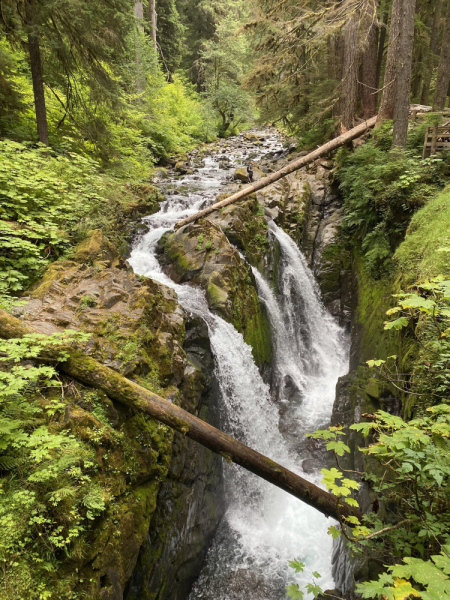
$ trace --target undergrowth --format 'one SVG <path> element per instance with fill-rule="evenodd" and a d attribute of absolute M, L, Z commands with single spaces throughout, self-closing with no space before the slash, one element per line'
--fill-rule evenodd
<path fill-rule="evenodd" d="M 110 499 L 107 489 L 101 487 L 95 479 L 97 469 L 94 448 L 81 443 L 54 418 L 66 406 L 61 400 L 61 383 L 54 368 L 34 362 L 44 349 L 76 341 L 85 341 L 89 335 L 69 331 L 49 337 L 37 334 L 0 342 L 0 469 L 2 476 L 0 483 L 0 562 L 3 566 L 3 586 L 7 597 L 48 599 L 52 594 L 38 574 L 55 572 L 59 555 L 68 555 L 74 541 L 82 535 L 94 519 L 104 511 Z M 64 362 L 67 354 L 61 349 L 59 359 Z"/>
<path fill-rule="evenodd" d="M 403 151 L 397 149 L 391 150 L 392 134 L 392 122 L 387 122 L 375 130 L 371 139 L 352 153 L 342 148 L 338 153 L 337 158 L 340 187 L 344 197 L 344 209 L 343 232 L 350 244 L 357 247 L 363 255 L 367 266 L 373 276 L 377 277 L 393 271 L 392 257 L 396 249 L 403 240 L 409 224 L 415 212 L 422 207 L 445 186 L 450 176 L 450 153 L 442 153 L 423 160 L 418 146 L 423 137 L 426 124 L 411 130 L 409 134 L 408 149 Z"/>
<path fill-rule="evenodd" d="M 16 292 L 26 288 L 42 274 L 48 264 L 61 256 L 84 238 L 90 229 L 100 229 L 112 235 L 125 210 L 127 203 L 136 202 L 131 189 L 113 177 L 102 172 L 100 166 L 96 161 L 71 152 L 59 153 L 41 145 L 36 146 L 5 140 L 0 142 L 0 290 Z"/>

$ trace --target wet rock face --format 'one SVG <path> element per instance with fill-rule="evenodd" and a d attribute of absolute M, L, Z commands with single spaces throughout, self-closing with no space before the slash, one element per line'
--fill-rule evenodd
<path fill-rule="evenodd" d="M 160 261 L 165 267 L 167 274 L 177 283 L 189 282 L 202 287 L 206 292 L 206 299 L 211 310 L 235 326 L 244 336 L 245 341 L 252 346 L 254 357 L 260 367 L 270 364 L 271 356 L 270 326 L 266 312 L 258 297 L 252 271 L 229 241 L 219 226 L 208 220 L 202 219 L 193 224 L 189 224 L 172 233 L 167 233 L 161 238 L 158 248 L 160 255 Z"/>
<path fill-rule="evenodd" d="M 27 305 L 21 309 L 22 316 L 42 333 L 48 334 L 67 328 L 90 332 L 95 335 L 87 344 L 86 352 L 94 356 L 108 366 L 127 376 L 133 375 L 146 376 L 152 371 L 167 384 L 178 384 L 183 378 L 183 353 L 180 341 L 184 333 L 184 312 L 177 302 L 176 295 L 172 290 L 149 279 L 140 280 L 137 276 L 124 270 L 113 268 L 104 268 L 98 264 L 93 266 L 66 261 L 54 263 L 38 286 L 34 289 Z"/>
<path fill-rule="evenodd" d="M 98 479 L 114 495 L 114 502 L 86 535 L 85 546 L 78 559 L 63 559 L 61 568 L 78 576 L 73 590 L 93 600 L 121 600 L 125 598 L 185 598 L 223 512 L 222 497 L 221 458 L 147 416 L 132 413 L 119 403 L 85 386 L 78 389 L 76 381 L 65 381 L 67 406 L 60 426 L 70 430 L 81 443 L 90 443 L 94 436 L 97 440 Z M 18 310 L 18 315 L 43 333 L 49 334 L 69 328 L 93 333 L 84 350 L 106 365 L 134 379 L 141 385 L 173 401 L 205 420 L 215 422 L 213 363 L 206 326 L 202 321 L 189 318 L 179 304 L 174 291 L 154 281 L 112 266 L 116 260 L 115 252 L 96 235 L 97 242 L 75 253 L 81 262 L 69 261 L 54 263 L 39 284 L 32 291 L 27 304 Z M 107 429 L 92 412 L 93 397 L 111 426 Z"/>
<path fill-rule="evenodd" d="M 256 200 L 256 195 L 254 194 L 247 199 L 237 204 L 233 204 L 225 207 L 208 215 L 208 220 L 218 226 L 223 231 L 230 242 L 244 252 L 249 264 L 263 270 L 267 253 L 269 249 L 268 228 L 263 208 Z M 228 196 L 224 194 L 218 197 L 218 201 L 224 199 Z"/>
<path fill-rule="evenodd" d="M 304 253 L 319 283 L 324 303 L 331 313 L 339 319 L 342 324 L 351 322 L 351 262 L 349 253 L 344 250 L 340 240 L 339 225 L 343 215 L 342 202 L 336 186 L 332 182 L 332 161 L 321 159 L 288 176 L 257 193 L 258 202 L 262 204 L 275 221 L 295 240 Z M 299 157 L 302 153 L 276 161 L 273 166 L 273 170 L 278 170 L 290 161 Z M 267 168 L 266 162 L 262 161 L 262 168 Z"/>
<path fill-rule="evenodd" d="M 124 593 L 123 600 L 185 600 L 202 565 L 209 545 L 224 511 L 224 497 L 221 474 L 221 458 L 176 432 L 174 437 L 171 463 L 166 480 L 162 483 L 158 497 L 158 503 L 152 518 L 148 533 L 141 548 L 136 566 Z M 202 320 L 193 318 L 187 322 L 184 348 L 193 365 L 199 365 L 207 377 L 212 372 L 214 367 L 209 341 L 207 327 Z M 205 396 L 205 390 L 187 390 L 182 386 L 184 397 L 191 397 L 195 411 L 199 417 L 217 426 L 218 418 L 215 400 L 217 393 L 212 387 Z M 197 399 L 199 392 L 201 397 L 200 404 Z"/>

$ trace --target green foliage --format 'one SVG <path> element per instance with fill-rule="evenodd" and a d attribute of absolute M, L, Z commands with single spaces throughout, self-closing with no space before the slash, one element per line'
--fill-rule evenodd
<path fill-rule="evenodd" d="M 54 368 L 35 361 L 50 346 L 60 347 L 59 360 L 64 361 L 67 355 L 63 348 L 68 344 L 87 341 L 89 335 L 68 331 L 48 337 L 36 334 L 0 342 L 0 468 L 2 472 L 0 502 L 0 554 L 5 582 L 19 578 L 22 591 L 26 588 L 29 599 L 50 597 L 51 593 L 39 579 L 39 574 L 54 571 L 61 553 L 69 554 L 71 546 L 86 530 L 91 522 L 105 510 L 111 495 L 95 481 L 97 465 L 93 449 L 79 442 L 74 436 L 58 425 L 54 418 L 66 405 L 60 401 L 61 383 Z M 33 568 L 33 581 L 27 580 L 29 567 Z"/>
<path fill-rule="evenodd" d="M 16 291 L 26 287 L 41 274 L 49 262 L 59 257 L 82 237 L 88 226 L 102 225 L 104 217 L 111 213 L 115 205 L 114 198 L 116 182 L 100 174 L 99 165 L 91 160 L 72 153 L 57 154 L 42 146 L 35 148 L 6 140 L 0 143 L 0 289 Z M 107 203 L 108 195 L 111 201 Z"/>
<path fill-rule="evenodd" d="M 225 134 L 229 129 L 234 130 L 238 127 L 253 120 L 254 114 L 251 98 L 241 85 L 242 77 L 250 59 L 248 45 L 245 37 L 234 34 L 245 16 L 244 9 L 241 5 L 238 17 L 232 11 L 218 22 L 214 38 L 205 42 L 201 55 L 201 62 L 204 71 L 203 78 L 204 95 L 208 104 L 221 120 L 220 125 L 220 134 Z"/>
<path fill-rule="evenodd" d="M 398 305 L 387 311 L 388 316 L 395 316 L 395 320 L 385 321 L 384 330 L 403 330 L 404 339 L 411 338 L 417 345 L 417 356 L 413 364 L 412 373 L 399 377 L 397 356 L 391 356 L 386 360 L 368 360 L 369 367 L 377 369 L 379 375 L 399 390 L 412 398 L 420 398 L 422 407 L 444 400 L 445 401 L 450 390 L 450 281 L 441 275 L 409 287 L 414 291 L 394 295 Z"/>
<path fill-rule="evenodd" d="M 398 268 L 410 281 L 423 280 L 437 275 L 441 273 L 447 276 L 450 275 L 449 262 L 449 255 L 446 249 L 448 245 L 450 225 L 450 191 L 447 187 L 443 192 L 433 198 L 420 210 L 414 215 L 408 228 L 405 240 L 397 250 L 395 254 L 395 262 Z"/>
<path fill-rule="evenodd" d="M 392 259 L 393 253 L 402 240 L 414 212 L 421 207 L 445 185 L 450 172 L 450 157 L 445 153 L 423 160 L 417 155 L 415 150 L 400 151 L 390 150 L 392 142 L 391 125 L 388 121 L 375 131 L 372 139 L 350 155 L 346 149 L 339 150 L 338 158 L 340 186 L 345 198 L 343 228 L 351 242 L 361 248 L 372 275 L 376 276 L 393 270 Z M 413 146 L 414 128 L 409 134 L 409 145 Z"/>
<path fill-rule="evenodd" d="M 391 600 L 406 600 L 412 596 L 426 600 L 431 600 L 447 598 L 450 594 L 450 545 L 443 545 L 440 555 L 434 555 L 427 561 L 415 558 L 404 558 L 405 565 L 396 565 L 388 569 L 393 575 L 382 574 L 377 582 L 373 581 L 357 585 L 357 591 L 365 598 L 387 598 Z M 412 579 L 420 585 L 420 590 L 414 589 L 408 579 Z"/>
<path fill-rule="evenodd" d="M 158 42 L 159 44 L 164 66 L 172 74 L 176 72 L 180 65 L 182 59 L 183 49 L 184 26 L 182 24 L 175 0 L 158 0 L 156 9 L 157 13 Z"/>
<path fill-rule="evenodd" d="M 214 139 L 217 134 L 215 119 L 207 105 L 180 74 L 167 81 L 166 68 L 160 65 L 150 43 L 139 31 L 128 33 L 126 40 L 126 49 L 114 63 L 108 66 L 114 74 L 112 84 L 115 90 L 112 95 L 93 90 L 83 77 L 81 72 L 73 72 L 75 93 L 58 79 L 45 89 L 51 146 L 59 151 L 70 151 L 94 158 L 116 175 L 126 179 L 139 180 L 148 178 L 153 164 L 158 157 L 188 150 L 199 142 Z M 0 113 L 0 132 L 5 136 L 21 141 L 35 140 L 35 118 L 33 108 L 33 92 L 27 56 L 21 48 L 11 48 L 5 39 L 0 39 L 0 70 L 2 66 L 2 55 L 8 66 L 8 84 L 15 92 L 15 106 Z"/>
<path fill-rule="evenodd" d="M 317 584 L 315 580 L 320 579 L 321 575 L 315 571 L 309 574 L 312 577 L 313 581 L 306 584 L 306 593 L 311 594 L 314 598 L 323 593 L 322 588 Z M 294 600 L 303 600 L 305 592 L 300 589 L 300 585 L 292 583 L 286 587 L 287 596 Z M 289 566 L 294 570 L 296 574 L 305 572 L 305 564 L 297 559 L 292 561 L 288 561 Z"/>
<path fill-rule="evenodd" d="M 365 479 L 370 482 L 372 493 L 376 496 L 381 507 L 390 507 L 388 512 L 366 514 L 362 523 L 355 517 L 347 518 L 347 524 L 342 524 L 354 553 L 362 554 L 388 567 L 391 574 L 382 574 L 378 581 L 372 581 L 358 585 L 357 591 L 365 598 L 390 598 L 394 600 L 407 599 L 412 595 L 426 599 L 446 597 L 450 589 L 450 564 L 448 555 L 450 539 L 448 524 L 450 520 L 450 405 L 442 404 L 427 409 L 426 414 L 407 422 L 401 418 L 379 410 L 374 416 L 368 415 L 369 421 L 351 425 L 350 429 L 360 432 L 372 442 L 361 451 L 380 465 L 363 474 Z M 343 496 L 360 485 L 354 481 L 343 494 L 342 487 L 346 485 L 343 474 L 339 469 L 323 470 L 325 475 L 324 482 L 334 495 Z M 313 433 L 315 438 L 333 440 L 343 432 L 334 428 Z M 335 537 L 339 531 L 334 528 L 329 533 Z M 395 564 L 403 556 L 404 565 Z M 411 580 L 419 584 L 419 589 L 414 588 Z M 335 480 L 340 480 L 341 485 L 336 485 Z"/>

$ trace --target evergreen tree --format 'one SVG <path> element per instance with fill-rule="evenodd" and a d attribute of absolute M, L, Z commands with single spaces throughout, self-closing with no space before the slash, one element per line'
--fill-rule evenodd
<path fill-rule="evenodd" d="M 184 30 L 177 8 L 175 0 L 157 0 L 157 40 L 162 56 L 163 61 L 170 73 L 174 73 L 179 67 L 182 59 Z"/>
<path fill-rule="evenodd" d="M 394 116 L 393 145 L 398 147 L 405 148 L 407 139 L 409 108 L 410 104 L 411 80 L 412 61 L 413 57 L 414 25 L 416 0 L 403 0 L 403 11 L 400 30 L 401 30 L 398 48 L 396 79 L 396 92 Z"/>
<path fill-rule="evenodd" d="M 23 44 L 24 35 L 27 40 L 26 47 L 29 57 L 34 91 L 37 128 L 40 141 L 48 144 L 48 132 L 45 96 L 45 86 L 60 99 L 66 110 L 77 97 L 77 80 L 81 79 L 94 93 L 113 102 L 117 94 L 117 88 L 109 68 L 125 49 L 125 39 L 132 26 L 132 0 L 100 0 L 88 3 L 78 0 L 61 0 L 57 2 L 45 0 L 3 0 L 0 16 L 3 31 L 15 45 Z M 57 87 L 65 91 L 65 100 L 61 100 L 56 92 Z"/>
<path fill-rule="evenodd" d="M 442 42 L 437 79 L 433 103 L 433 107 L 437 109 L 444 109 L 450 82 L 450 2 L 449 2 L 445 21 L 444 32 Z"/>
<path fill-rule="evenodd" d="M 441 21 L 443 0 L 429 0 L 429 12 L 430 16 L 429 20 L 430 32 L 430 37 L 429 48 L 426 59 L 426 68 L 424 73 L 421 99 L 421 103 L 428 106 L 429 100 L 430 88 L 434 67 L 436 66 L 438 50 L 438 41 Z"/>
<path fill-rule="evenodd" d="M 400 35 L 402 8 L 403 10 L 403 0 L 393 0 L 389 31 L 389 39 L 384 78 L 383 89 L 379 111 L 380 118 L 387 119 L 392 119 L 394 115 L 396 92 L 396 83 L 398 52 Z"/>

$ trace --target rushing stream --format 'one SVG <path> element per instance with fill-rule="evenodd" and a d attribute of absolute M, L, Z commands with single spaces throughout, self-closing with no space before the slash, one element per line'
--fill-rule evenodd
<path fill-rule="evenodd" d="M 330 419 L 337 379 L 347 371 L 347 344 L 343 332 L 322 306 L 317 286 L 304 258 L 291 238 L 272 222 L 268 225 L 271 245 L 279 244 L 280 257 L 276 286 L 271 286 L 263 275 L 254 269 L 259 295 L 267 310 L 271 324 L 274 352 L 272 395 L 255 365 L 250 348 L 233 326 L 209 311 L 203 292 L 192 286 L 175 284 L 162 271 L 155 252 L 157 241 L 176 221 L 207 206 L 227 186 L 227 173 L 218 167 L 217 154 L 205 158 L 205 164 L 196 173 L 167 181 L 164 185 L 167 197 L 158 213 L 144 219 L 150 230 L 135 245 L 130 260 L 135 272 L 148 276 L 175 289 L 185 309 L 203 318 L 208 326 L 222 400 L 222 427 L 230 434 L 283 465 L 318 484 L 321 476 L 315 473 L 304 475 L 301 463 L 307 455 L 304 434 L 326 424 Z M 311 571 L 318 571 L 322 576 L 318 583 L 325 589 L 334 587 L 331 571 L 332 540 L 326 533 L 331 522 L 318 512 L 284 492 L 235 465 L 225 466 L 227 510 L 206 559 L 204 567 L 190 595 L 190 600 L 280 600 L 285 598 L 285 585 L 291 582 L 306 583 L 312 581 Z M 227 156 L 241 167 L 252 150 L 243 140 L 238 149 L 225 141 Z M 265 133 L 266 141 L 259 154 L 281 150 L 281 144 L 276 135 Z M 308 566 L 304 574 L 296 575 L 288 566 L 288 559 L 301 559 Z"/>

